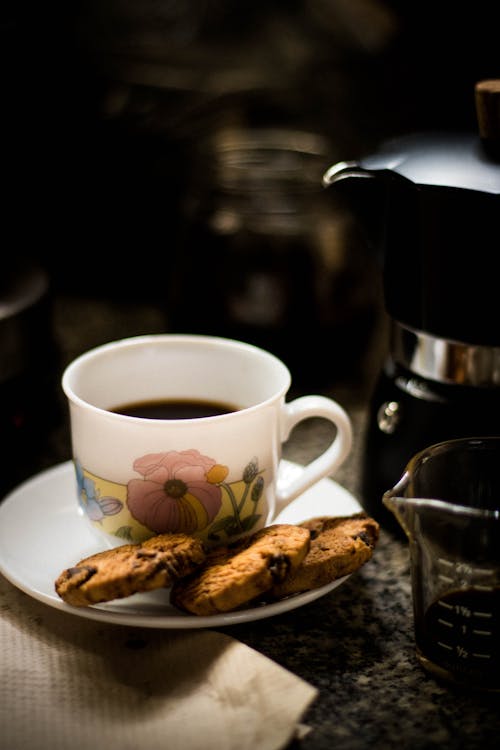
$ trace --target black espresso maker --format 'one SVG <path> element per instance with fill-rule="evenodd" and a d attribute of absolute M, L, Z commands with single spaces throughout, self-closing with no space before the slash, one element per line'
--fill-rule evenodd
<path fill-rule="evenodd" d="M 390 338 L 387 357 L 372 395 L 363 455 L 362 498 L 365 509 L 387 527 L 393 527 L 393 520 L 382 504 L 382 494 L 397 482 L 408 460 L 422 448 L 442 440 L 461 437 L 500 435 L 500 174 L 498 140 L 500 117 L 500 81 L 487 81 L 476 85 L 476 103 L 480 127 L 478 133 L 415 133 L 383 143 L 377 153 L 355 162 L 342 162 L 331 167 L 323 178 L 329 190 L 344 190 L 361 222 L 369 217 L 370 243 L 381 259 L 385 308 L 389 318 Z"/>

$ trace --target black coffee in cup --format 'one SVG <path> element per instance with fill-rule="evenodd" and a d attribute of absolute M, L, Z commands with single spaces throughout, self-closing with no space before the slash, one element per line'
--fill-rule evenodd
<path fill-rule="evenodd" d="M 155 399 L 151 400 L 128 403 L 115 407 L 110 411 L 128 416 L 151 419 L 191 419 L 216 416 L 238 411 L 239 407 L 231 404 L 209 400 L 197 399 Z"/>

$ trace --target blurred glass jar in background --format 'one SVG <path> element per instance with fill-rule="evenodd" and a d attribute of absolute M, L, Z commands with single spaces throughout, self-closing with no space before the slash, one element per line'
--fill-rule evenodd
<path fill-rule="evenodd" d="M 361 84 L 391 32 L 385 13 L 368 13 L 364 4 L 353 12 L 343 4 L 293 3 L 164 2 L 117 0 L 110 4 L 88 0 L 64 11 L 43 12 L 43 34 L 32 18 L 37 44 L 29 58 L 45 60 L 44 75 L 50 85 L 40 98 L 39 110 L 51 114 L 39 142 L 30 174 L 52 174 L 52 190 L 44 190 L 43 177 L 32 192 L 31 208 L 51 240 L 43 245 L 43 257 L 58 291 L 134 303 L 145 302 L 166 309 L 166 326 L 173 330 L 204 331 L 253 340 L 280 355 L 307 389 L 365 373 L 359 362 L 373 323 L 378 279 L 347 216 L 321 186 L 324 171 L 342 155 L 362 152 L 376 130 L 377 118 L 367 118 L 367 96 L 376 87 L 355 85 L 353 73 Z M 71 275 L 58 258 L 69 246 L 77 262 Z"/>
<path fill-rule="evenodd" d="M 61 416 L 58 373 L 59 365 L 59 354 L 52 327 L 51 292 L 47 272 L 21 254 L 17 261 L 11 260 L 4 269 L 0 283 L 0 443 L 2 447 L 0 482 L 0 498 L 17 483 L 27 478 L 36 469 L 40 468 L 38 462 L 46 446 L 49 430 L 59 423 Z"/>
<path fill-rule="evenodd" d="M 329 159 L 330 145 L 323 136 L 302 131 L 267 128 L 226 128 L 203 144 L 197 163 L 198 172 L 184 201 L 183 226 L 171 268 L 167 316 L 170 330 L 220 335 L 246 340 L 274 352 L 287 363 L 299 388 L 323 389 L 339 379 L 363 377 L 364 363 L 376 320 L 379 297 L 375 259 L 367 257 L 365 245 L 357 236 L 349 216 L 322 188 L 322 176 Z"/>

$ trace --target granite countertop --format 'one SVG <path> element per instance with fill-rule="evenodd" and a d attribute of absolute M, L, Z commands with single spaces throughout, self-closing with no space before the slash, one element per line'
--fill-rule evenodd
<path fill-rule="evenodd" d="M 304 721 L 315 729 L 297 746 L 305 750 L 316 750 L 362 748 L 485 748 L 496 743 L 500 729 L 497 694 L 479 694 L 440 683 L 425 673 L 416 660 L 414 648 L 412 600 L 408 546 L 405 538 L 382 528 L 379 542 L 372 559 L 340 587 L 318 601 L 270 622 L 232 628 L 232 635 L 263 652 L 320 689 L 319 699 L 314 703 Z M 355 438 L 353 453 L 334 479 L 358 497 L 359 473 L 366 413 L 364 404 L 353 404 L 347 407 L 353 422 Z M 312 435 L 298 436 L 285 452 L 295 461 L 308 460 L 309 453 L 319 449 L 327 438 L 325 426 L 313 421 L 308 427 Z"/>
<path fill-rule="evenodd" d="M 329 594 L 301 608 L 268 619 L 219 629 L 261 652 L 316 687 L 320 692 L 303 719 L 310 730 L 303 738 L 292 743 L 294 750 L 347 750 L 359 748 L 483 748 L 492 746 L 500 731 L 498 695 L 474 693 L 439 683 L 422 670 L 415 659 L 408 548 L 405 540 L 382 528 L 380 540 L 372 559 Z M 63 348 L 63 364 L 86 348 L 121 336 L 163 330 L 163 318 L 156 311 L 85 303 L 57 306 L 56 331 Z M 357 496 L 367 403 L 347 389 L 341 389 L 335 394 L 353 419 L 355 440 L 352 455 L 335 476 L 336 481 Z M 306 461 L 329 440 L 328 428 L 319 420 L 310 420 L 295 431 L 285 449 L 285 457 L 296 462 Z M 79 625 L 73 619 L 26 597 L 9 585 L 7 594 L 3 593 L 4 607 L 13 605 L 38 625 L 39 638 L 43 623 L 48 617 L 67 617 L 68 638 Z M 49 435 L 39 462 L 39 468 L 69 459 L 68 426 L 64 423 Z M 134 641 L 144 646 L 161 635 L 157 631 L 135 628 Z M 96 649 L 104 625 L 95 623 Z"/>

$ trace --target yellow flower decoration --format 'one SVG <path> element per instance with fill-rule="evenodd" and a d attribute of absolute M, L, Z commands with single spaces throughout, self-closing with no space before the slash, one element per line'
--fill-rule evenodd
<path fill-rule="evenodd" d="M 215 464 L 206 474 L 207 481 L 211 484 L 218 484 L 224 481 L 228 475 L 229 471 L 228 467 L 223 465 Z"/>

